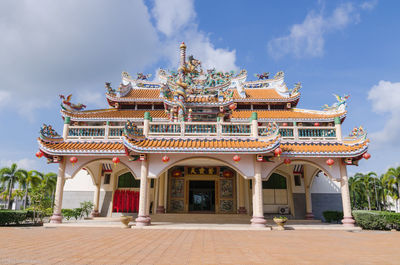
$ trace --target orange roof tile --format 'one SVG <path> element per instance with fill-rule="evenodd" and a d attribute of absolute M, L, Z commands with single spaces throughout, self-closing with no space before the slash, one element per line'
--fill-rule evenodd
<path fill-rule="evenodd" d="M 266 88 L 262 89 L 245 89 L 246 97 L 247 98 L 241 98 L 236 89 L 233 90 L 233 98 L 236 100 L 251 100 L 260 99 L 269 100 L 267 99 L 274 100 L 283 100 L 288 101 L 293 100 L 298 98 L 298 96 L 297 95 L 293 97 L 285 97 L 279 94 L 275 89 L 269 88 Z"/>
<path fill-rule="evenodd" d="M 40 149 L 47 153 L 54 155 L 63 154 L 125 154 L 125 149 L 123 144 L 118 142 L 46 142 L 39 138 L 38 141 Z"/>
<path fill-rule="evenodd" d="M 158 119 L 167 119 L 168 117 L 164 110 L 129 110 L 107 109 L 100 110 L 94 110 L 88 111 L 72 112 L 62 111 L 63 115 L 70 117 L 74 120 L 118 120 L 139 119 L 143 119 L 145 112 L 150 112 L 151 117 Z"/>
<path fill-rule="evenodd" d="M 136 140 L 124 138 L 124 144 L 129 148 L 136 152 L 151 152 L 155 153 L 160 152 L 170 152 L 174 153 L 187 152 L 208 152 L 206 151 L 221 153 L 236 153 L 240 152 L 245 153 L 264 153 L 272 151 L 278 144 L 278 138 L 270 141 L 262 141 L 251 139 L 246 140 L 238 139 L 215 139 L 213 140 L 205 139 L 152 139 Z"/>
<path fill-rule="evenodd" d="M 344 116 L 347 112 L 337 113 L 325 113 L 322 111 L 306 111 L 299 109 L 292 109 L 288 110 L 239 110 L 233 111 L 232 115 L 232 119 L 250 119 L 252 112 L 257 112 L 259 119 L 273 120 L 280 119 L 318 119 L 316 120 L 326 119 L 333 120 L 334 117 L 339 117 Z"/>
<path fill-rule="evenodd" d="M 368 139 L 358 144 L 351 145 L 347 145 L 342 143 L 281 143 L 280 147 L 282 148 L 283 154 L 290 155 L 296 155 L 296 156 L 304 154 L 307 155 L 330 155 L 351 156 L 351 157 L 359 155 L 365 152 L 368 147 Z"/>

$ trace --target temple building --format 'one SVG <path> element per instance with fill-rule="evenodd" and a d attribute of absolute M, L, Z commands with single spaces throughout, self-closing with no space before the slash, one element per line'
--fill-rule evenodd
<path fill-rule="evenodd" d="M 59 163 L 54 212 L 50 222 L 62 222 L 61 209 L 79 206 L 80 202 L 90 200 L 94 203 L 93 216 L 116 216 L 121 213 L 135 213 L 137 226 L 149 226 L 153 215 L 210 213 L 228 216 L 247 215 L 251 224 L 255 226 L 264 226 L 269 215 L 286 215 L 293 219 L 321 219 L 323 210 L 339 210 L 344 212 L 343 224 L 349 226 L 355 225 L 351 213 L 347 171 L 347 166 L 356 165 L 360 159 L 369 158 L 367 151 L 369 141 L 362 127 L 357 127 L 347 136 L 343 136 L 341 126 L 347 115 L 346 106 L 347 96 L 336 96 L 337 102 L 320 110 L 312 110 L 297 108 L 300 97 L 301 83 L 296 83 L 293 88 L 288 88 L 284 80 L 284 72 L 279 72 L 273 76 L 268 73 L 257 74 L 254 81 L 248 81 L 247 70 L 223 72 L 214 69 L 203 69 L 200 61 L 191 56 L 186 56 L 186 46 L 183 42 L 180 46 L 180 62 L 177 71 L 159 70 L 154 81 L 150 81 L 150 75 L 138 73 L 136 79 L 126 72 L 122 72 L 122 83 L 114 89 L 110 83 L 106 83 L 106 99 L 109 105 L 109 109 L 85 110 L 85 105 L 71 103 L 71 96 L 61 96 L 62 104 L 61 114 L 64 122 L 62 136 L 49 125 L 43 125 L 38 142 L 39 146 L 38 157 L 45 156 L 49 163 Z"/>

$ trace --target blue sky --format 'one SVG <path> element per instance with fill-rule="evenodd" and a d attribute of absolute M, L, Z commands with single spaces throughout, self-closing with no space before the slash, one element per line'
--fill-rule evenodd
<path fill-rule="evenodd" d="M 17 1 L 5 0 L 0 2 L 0 87 L 0 120 L 2 125 L 0 132 L 0 167 L 17 161 L 22 167 L 56 171 L 56 167 L 34 157 L 37 147 L 36 140 L 41 123 L 52 124 L 60 133 L 62 129 L 58 94 L 74 93 L 73 100 L 86 104 L 89 109 L 107 107 L 104 95 L 104 81 L 111 81 L 115 87 L 120 81 L 121 71 L 154 73 L 160 67 L 172 68 L 178 61 L 177 47 L 182 40 L 188 44 L 188 53 L 196 55 L 207 66 L 215 66 L 223 70 L 244 68 L 249 71 L 249 79 L 256 73 L 267 71 L 273 73 L 283 70 L 289 87 L 293 87 L 295 82 L 302 82 L 302 96 L 298 107 L 320 109 L 323 104 L 334 103 L 333 93 L 351 95 L 348 105 L 348 113 L 343 130 L 345 135 L 355 126 L 363 125 L 369 133 L 371 160 L 362 160 L 359 167 L 349 167 L 349 173 L 372 171 L 381 173 L 391 166 L 399 166 L 400 128 L 400 52 L 399 17 L 400 3 L 394 0 L 336 1 L 203 1 L 180 0 L 128 1 L 52 1 L 48 0 L 30 1 Z"/>

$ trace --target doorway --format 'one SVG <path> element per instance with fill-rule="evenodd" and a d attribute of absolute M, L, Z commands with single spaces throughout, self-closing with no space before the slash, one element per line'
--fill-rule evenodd
<path fill-rule="evenodd" d="M 215 181 L 208 181 L 198 180 L 194 181 L 190 180 L 189 183 L 189 212 L 200 212 L 205 213 L 209 212 L 215 213 Z"/>

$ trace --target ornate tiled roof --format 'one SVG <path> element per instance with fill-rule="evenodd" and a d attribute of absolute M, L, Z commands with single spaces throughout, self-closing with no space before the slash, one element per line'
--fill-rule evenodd
<path fill-rule="evenodd" d="M 138 89 L 131 89 L 128 94 L 122 97 L 114 96 L 116 95 L 106 94 L 106 96 L 109 100 L 119 102 L 161 102 L 164 100 L 163 99 L 160 95 L 160 89 L 157 88 L 153 89 L 147 89 L 142 88 Z"/>
<path fill-rule="evenodd" d="M 327 120 L 332 121 L 336 117 L 344 118 L 346 116 L 346 112 L 342 112 L 334 113 L 336 112 L 318 111 L 313 111 L 298 109 L 293 108 L 288 110 L 235 110 L 232 114 L 232 120 L 236 120 L 249 119 L 253 112 L 257 112 L 259 120 L 264 121 L 268 121 L 285 120 L 289 119 L 294 121 L 315 120 L 321 121 L 322 120 Z"/>
<path fill-rule="evenodd" d="M 294 156 L 298 157 L 305 156 L 319 156 L 321 157 L 326 156 L 349 157 L 354 157 L 362 154 L 367 151 L 369 140 L 365 140 L 356 144 L 349 145 L 351 144 L 337 143 L 321 143 L 323 142 L 317 143 L 316 142 L 310 143 L 297 143 L 299 142 L 291 143 L 281 143 L 280 146 L 283 152 L 282 154 L 288 156 Z"/>
<path fill-rule="evenodd" d="M 83 154 L 81 155 L 88 154 L 105 155 L 116 154 L 125 154 L 125 150 L 124 145 L 120 142 L 53 142 L 45 141 L 41 139 L 38 139 L 39 147 L 42 150 L 46 153 L 53 155 L 76 154 Z"/>
<path fill-rule="evenodd" d="M 72 112 L 62 111 L 63 116 L 71 117 L 73 120 L 80 121 L 98 120 L 107 121 L 119 121 L 134 120 L 138 119 L 139 120 L 143 120 L 144 114 L 145 112 L 149 112 L 151 116 L 154 120 L 161 119 L 163 120 L 168 118 L 164 110 L 120 110 L 112 108 L 113 109 L 103 109 L 97 110 L 76 112 Z"/>
<path fill-rule="evenodd" d="M 275 89 L 271 88 L 263 88 L 261 89 L 244 89 L 246 96 L 247 97 L 243 98 L 238 94 L 238 93 L 236 89 L 233 90 L 234 94 L 233 95 L 234 100 L 237 102 L 258 102 L 256 101 L 265 102 L 290 102 L 299 99 L 300 95 L 301 94 L 296 94 L 295 96 L 291 97 L 286 97 L 278 93 Z"/>
<path fill-rule="evenodd" d="M 266 153 L 275 149 L 279 144 L 279 140 L 278 138 L 268 141 L 263 141 L 255 139 L 249 139 L 245 140 L 239 139 L 215 139 L 211 140 L 207 139 L 151 139 L 137 140 L 124 138 L 124 144 L 130 149 L 139 153 L 157 153 L 161 152 L 178 153 L 194 153 L 199 152 L 206 153 L 204 152 L 221 153 Z"/>

